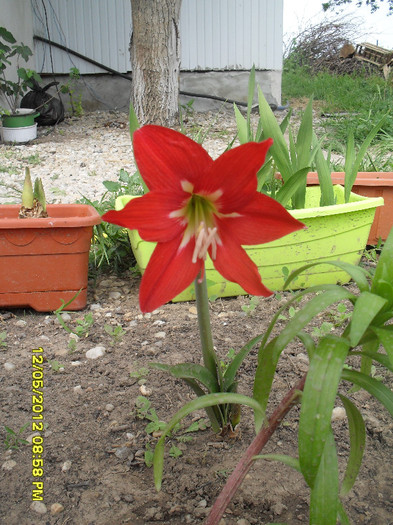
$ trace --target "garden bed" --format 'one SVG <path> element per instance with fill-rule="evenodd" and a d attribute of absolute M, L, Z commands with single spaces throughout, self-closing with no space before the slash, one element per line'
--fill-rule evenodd
<path fill-rule="evenodd" d="M 200 363 L 199 336 L 194 303 L 167 304 L 151 315 L 141 316 L 138 306 L 139 277 L 130 275 L 123 278 L 103 277 L 91 290 L 86 311 L 71 313 L 65 317 L 65 324 L 74 331 L 84 321 L 86 332 L 70 349 L 70 335 L 59 323 L 56 316 L 21 310 L 0 312 L 0 333 L 6 333 L 5 346 L 1 347 L 1 376 L 0 484 L 3 497 L 0 504 L 1 523 L 30 525 L 68 523 L 104 525 L 127 523 L 135 525 L 201 523 L 232 469 L 253 437 L 252 413 L 245 408 L 237 439 L 219 440 L 210 429 L 187 433 L 191 441 L 172 439 L 167 451 L 173 444 L 184 453 L 180 458 L 167 457 L 162 491 L 157 494 L 154 488 L 152 469 L 146 466 L 144 459 L 147 444 L 153 447 L 157 439 L 146 433 L 147 419 L 138 418 L 137 399 L 143 393 L 160 419 L 165 421 L 193 396 L 181 382 L 155 370 L 145 371 L 150 362 L 178 363 L 188 360 Z M 382 525 L 390 524 L 393 513 L 391 458 L 393 423 L 387 414 L 363 391 L 353 395 L 366 418 L 367 438 L 365 458 L 358 480 L 345 502 L 352 523 Z M 259 461 L 248 475 L 222 523 L 228 525 L 283 523 L 294 525 L 308 523 L 308 491 L 300 475 L 283 465 Z M 248 340 L 263 331 L 285 297 L 260 298 L 258 305 L 246 297 L 212 301 L 211 306 L 214 339 L 219 355 L 224 359 L 230 347 L 237 350 Z M 44 516 L 32 509 L 32 447 L 21 443 L 17 450 L 5 451 L 5 425 L 15 431 L 28 424 L 21 437 L 32 438 L 32 350 L 41 346 L 43 350 L 44 399 L 43 404 L 46 429 L 43 435 L 44 459 Z M 293 345 L 283 355 L 274 388 L 273 403 L 277 402 L 306 370 L 307 360 L 302 347 Z M 299 412 L 294 409 L 268 445 L 265 451 L 295 455 Z M 256 357 L 255 349 L 246 360 L 240 374 L 239 393 L 251 394 Z M 334 422 L 340 458 L 347 458 L 347 428 L 344 420 Z M 98 347 L 105 347 L 105 353 L 96 359 L 87 358 L 86 352 Z M 199 412 L 185 422 L 187 428 L 193 421 L 206 421 L 205 413 Z M 109 332 L 120 325 L 124 333 L 116 342 Z M 60 504 L 64 509 L 59 514 L 51 515 L 52 504 Z M 331 317 L 319 319 L 320 324 Z"/>

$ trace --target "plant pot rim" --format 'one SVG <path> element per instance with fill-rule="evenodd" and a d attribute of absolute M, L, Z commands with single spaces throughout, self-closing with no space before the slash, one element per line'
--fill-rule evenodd
<path fill-rule="evenodd" d="M 356 178 L 354 185 L 359 186 L 393 186 L 393 172 L 358 172 Z M 345 172 L 332 172 L 331 176 L 333 184 L 344 184 Z M 307 176 L 307 184 L 319 184 L 318 176 L 316 172 L 310 172 Z"/>
<path fill-rule="evenodd" d="M 34 118 L 40 114 L 35 109 L 27 108 L 18 108 L 14 111 L 13 112 L 12 109 L 10 114 L 3 114 L 2 117 L 20 117 L 33 116 L 34 114 Z"/>
<path fill-rule="evenodd" d="M 20 219 L 18 216 L 20 205 L 10 205 L 0 205 L 0 230 L 5 229 L 33 229 L 56 228 L 72 228 L 76 226 L 92 226 L 101 223 L 101 218 L 97 211 L 93 206 L 85 204 L 47 204 L 47 210 L 49 217 L 45 218 L 28 218 Z"/>

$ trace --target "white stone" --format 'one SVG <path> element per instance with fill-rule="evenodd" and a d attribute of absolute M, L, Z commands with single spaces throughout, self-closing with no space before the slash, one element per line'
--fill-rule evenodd
<path fill-rule="evenodd" d="M 61 469 L 63 473 L 64 472 L 68 472 L 66 471 L 70 470 L 72 463 L 72 461 L 68 460 L 64 462 Z"/>
<path fill-rule="evenodd" d="M 109 403 L 105 405 L 105 410 L 107 410 L 109 412 L 114 410 L 114 405 Z"/>
<path fill-rule="evenodd" d="M 72 319 L 71 315 L 65 312 L 61 314 L 62 319 L 64 322 L 68 322 L 72 320 Z"/>
<path fill-rule="evenodd" d="M 98 303 L 94 303 L 90 305 L 90 309 L 94 311 L 95 310 L 100 310 L 102 308 L 101 304 Z"/>
<path fill-rule="evenodd" d="M 344 408 L 342 407 L 335 407 L 332 412 L 331 420 L 333 421 L 344 420 L 346 417 L 346 412 Z"/>
<path fill-rule="evenodd" d="M 15 326 L 20 327 L 26 327 L 27 325 L 27 321 L 23 320 L 18 320 L 15 324 Z"/>
<path fill-rule="evenodd" d="M 10 460 L 6 460 L 2 465 L 2 469 L 9 471 L 13 469 L 16 465 L 17 464 L 15 460 L 9 459 Z"/>
<path fill-rule="evenodd" d="M 78 385 L 74 387 L 73 388 L 74 393 L 78 394 L 82 394 L 83 392 L 82 386 L 80 385 Z"/>
<path fill-rule="evenodd" d="M 41 501 L 33 501 L 30 506 L 30 509 L 35 512 L 42 515 L 47 513 L 47 508 L 45 504 Z"/>
<path fill-rule="evenodd" d="M 105 353 L 105 347 L 101 346 L 96 346 L 86 352 L 86 357 L 89 359 L 96 359 L 103 356 Z"/>
<path fill-rule="evenodd" d="M 163 331 L 161 331 L 156 333 L 155 332 L 154 337 L 158 339 L 162 339 L 166 337 L 166 333 Z"/>
<path fill-rule="evenodd" d="M 147 397 L 151 395 L 152 394 L 152 390 L 148 388 L 144 385 L 141 385 L 140 387 L 140 391 L 142 395 Z"/>
<path fill-rule="evenodd" d="M 115 299 L 115 300 L 120 298 L 121 297 L 121 293 L 117 291 L 113 291 L 109 293 L 108 296 L 111 299 Z"/>
<path fill-rule="evenodd" d="M 11 371 L 15 369 L 16 367 L 16 365 L 15 364 L 10 362 L 5 362 L 3 366 L 6 371 Z"/>
<path fill-rule="evenodd" d="M 79 366 L 83 363 L 82 362 L 77 360 L 78 361 L 73 361 L 71 362 L 71 366 Z"/>

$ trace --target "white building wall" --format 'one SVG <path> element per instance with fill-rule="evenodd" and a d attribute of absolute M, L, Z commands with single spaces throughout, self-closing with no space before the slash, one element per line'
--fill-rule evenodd
<path fill-rule="evenodd" d="M 283 0 L 183 0 L 180 25 L 181 43 L 181 69 L 189 71 L 198 70 L 249 70 L 254 63 L 257 69 L 266 70 L 282 70 Z M 45 1 L 45 11 L 41 0 L 31 0 L 34 17 L 34 33 L 64 45 L 117 71 L 124 73 L 131 70 L 129 47 L 131 32 L 131 0 L 57 0 Z M 68 73 L 70 68 L 76 66 L 82 73 L 99 73 L 103 70 L 52 46 L 52 59 L 47 44 L 36 42 L 36 58 L 37 70 L 47 73 L 55 73 Z"/>

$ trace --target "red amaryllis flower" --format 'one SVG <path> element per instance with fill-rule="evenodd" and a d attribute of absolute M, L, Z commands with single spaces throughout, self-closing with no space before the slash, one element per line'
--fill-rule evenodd
<path fill-rule="evenodd" d="M 258 143 L 247 143 L 226 152 L 214 161 L 201 146 L 177 131 L 157 126 L 147 125 L 134 132 L 133 139 L 135 159 L 142 177 L 150 191 L 142 197 L 132 200 L 120 211 L 110 211 L 103 215 L 103 220 L 132 229 L 137 229 L 143 240 L 158 242 L 140 283 L 140 307 L 143 313 L 152 311 L 173 298 L 187 287 L 204 269 L 204 261 L 209 254 L 217 271 L 226 279 L 238 283 L 248 294 L 268 296 L 272 293 L 262 284 L 261 277 L 256 266 L 247 255 L 242 246 L 269 242 L 302 228 L 303 224 L 296 220 L 276 201 L 258 192 L 256 173 L 264 162 L 267 150 L 272 143 L 271 139 Z"/>

